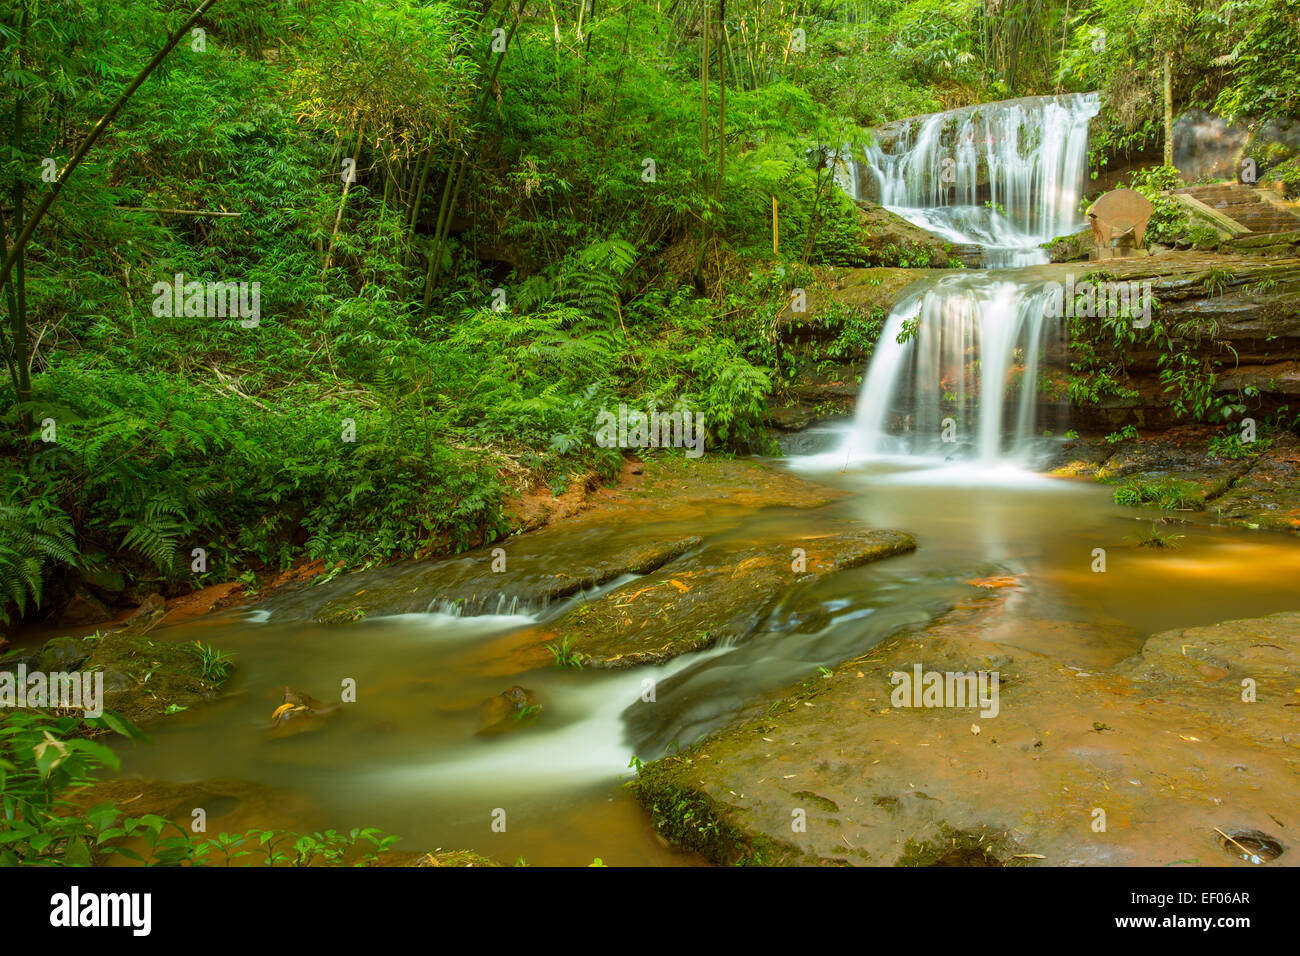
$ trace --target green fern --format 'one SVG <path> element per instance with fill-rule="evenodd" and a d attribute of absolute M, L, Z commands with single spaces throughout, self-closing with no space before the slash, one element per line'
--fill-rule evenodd
<path fill-rule="evenodd" d="M 39 608 L 47 563 L 52 562 L 75 568 L 81 564 L 71 520 L 48 503 L 36 501 L 24 506 L 10 505 L 0 506 L 0 623 L 9 623 L 8 607 L 12 604 L 17 607 L 20 616 L 26 612 L 29 600 Z"/>

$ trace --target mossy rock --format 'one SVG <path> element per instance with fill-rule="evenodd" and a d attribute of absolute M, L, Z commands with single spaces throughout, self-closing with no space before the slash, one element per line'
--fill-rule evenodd
<path fill-rule="evenodd" d="M 93 648 L 83 667 L 83 672 L 101 671 L 115 675 L 113 681 L 105 681 L 104 707 L 119 714 L 136 726 L 148 726 L 177 711 L 217 697 L 221 682 L 204 678 L 201 659 L 195 644 L 182 644 L 153 640 L 143 634 L 116 632 L 91 641 Z"/>

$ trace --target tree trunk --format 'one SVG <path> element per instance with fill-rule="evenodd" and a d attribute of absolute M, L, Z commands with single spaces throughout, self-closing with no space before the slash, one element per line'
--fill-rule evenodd
<path fill-rule="evenodd" d="M 324 264 L 321 276 L 323 282 L 332 264 L 332 253 L 340 226 L 348 195 L 351 187 L 356 178 L 356 169 L 359 161 L 361 148 L 364 136 L 364 126 L 358 128 L 349 179 L 344 181 L 341 198 L 327 246 Z"/>
<path fill-rule="evenodd" d="M 1164 79 L 1164 166 L 1173 167 L 1173 106 L 1172 83 L 1172 48 L 1165 50 L 1163 67 Z"/>
<path fill-rule="evenodd" d="M 718 49 L 720 96 L 717 137 L 718 141 L 718 173 L 715 188 L 715 201 L 720 205 L 725 164 L 726 136 L 725 138 L 727 53 L 725 18 L 725 0 L 719 0 L 718 22 L 719 26 L 719 44 Z"/>
<path fill-rule="evenodd" d="M 18 259 L 22 256 L 25 245 L 69 178 L 130 98 L 190 29 L 218 0 L 204 0 L 199 6 L 146 65 L 96 124 L 55 181 L 36 210 L 19 232 L 0 269 L 0 288 L 7 281 Z"/>
<path fill-rule="evenodd" d="M 427 315 L 431 304 L 433 290 L 440 277 L 443 252 L 449 234 L 450 224 L 468 160 L 467 151 L 454 168 L 449 168 L 439 212 L 438 221 L 427 267 L 422 308 L 423 313 Z M 521 21 L 527 0 L 520 0 L 514 20 L 505 38 L 505 48 L 498 56 L 491 73 L 484 85 L 477 105 L 472 127 L 477 127 L 486 109 L 487 102 L 510 44 Z"/>
<path fill-rule="evenodd" d="M 20 405 L 31 401 L 29 345 L 25 291 L 25 257 L 19 255 L 9 293 L 10 326 L 12 339 L 13 359 L 11 364 L 16 400 Z M 14 149 L 21 154 L 25 145 L 25 124 L 26 82 L 20 82 L 16 95 L 13 118 Z M 29 0 L 23 1 L 17 40 L 17 65 L 20 72 L 26 67 L 26 45 L 29 22 Z M 25 207 L 25 169 L 20 168 L 17 174 L 14 192 L 15 214 L 15 229 L 20 235 L 24 225 Z M 27 411 L 19 413 L 20 425 L 25 432 L 31 429 L 31 417 Z"/>

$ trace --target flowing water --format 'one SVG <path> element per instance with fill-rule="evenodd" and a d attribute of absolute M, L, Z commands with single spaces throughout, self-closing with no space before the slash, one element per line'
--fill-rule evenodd
<path fill-rule="evenodd" d="M 853 521 L 912 530 L 920 544 L 916 553 L 841 573 L 786 598 L 745 643 L 682 657 L 663 667 L 625 671 L 570 671 L 517 663 L 518 649 L 535 641 L 532 616 L 410 614 L 327 628 L 311 622 L 309 604 L 258 612 L 231 612 L 154 633 L 157 640 L 204 641 L 234 653 L 237 667 L 220 700 L 167 718 L 148 745 L 123 747 L 123 773 L 180 782 L 229 776 L 306 796 L 321 809 L 303 827 L 377 826 L 402 836 L 405 849 L 472 849 L 509 863 L 521 856 L 534 864 L 680 864 L 691 860 L 661 846 L 642 812 L 619 786 L 634 752 L 646 760 L 689 744 L 736 713 L 761 704 L 763 695 L 863 653 L 901 627 L 920 623 L 976 590 L 965 582 L 976 576 L 1015 575 L 1022 584 L 1009 597 L 1000 642 L 1047 653 L 1086 670 L 1108 666 L 1135 652 L 1152 631 L 1293 609 L 1300 545 L 1290 536 L 1189 528 L 1179 551 L 1163 554 L 1133 547 L 1134 511 L 1112 505 L 1108 488 L 962 464 L 939 468 L 893 464 L 809 474 L 855 493 L 851 498 L 814 512 L 769 508 L 738 528 L 732 521 L 694 519 L 645 531 L 647 539 L 676 532 L 700 534 L 707 545 L 722 539 L 785 543 Z M 343 678 L 357 680 L 357 702 L 343 706 L 317 732 L 270 740 L 266 727 L 286 683 L 324 700 L 335 699 Z M 515 684 L 530 689 L 546 707 L 536 724 L 499 737 L 480 737 L 482 702 Z M 600 551 L 609 529 L 588 528 L 562 539 L 549 559 L 562 570 L 575 554 Z M 1092 548 L 1109 550 L 1108 573 L 1091 573 Z M 655 703 L 642 702 L 642 680 L 651 675 L 659 682 Z M 507 810 L 506 833 L 491 831 L 492 812 Z M 213 815 L 210 833 L 227 826 Z"/>
<path fill-rule="evenodd" d="M 1031 463 L 1043 426 L 1057 427 L 1068 412 L 1062 401 L 1044 417 L 1039 373 L 1048 355 L 1062 353 L 1065 332 L 1059 310 L 1050 315 L 1046 285 L 1017 272 L 964 271 L 910 288 L 892 310 L 868 370 L 854 428 L 840 453 L 847 462 L 869 461 L 888 455 L 973 459 L 986 465 Z M 1049 261 L 1042 243 L 1084 227 L 1080 205 L 1086 168 L 1089 122 L 1099 108 L 1094 93 L 981 105 L 903 123 L 889 142 L 876 142 L 850 171 L 853 184 L 871 179 L 882 204 L 905 218 L 952 241 L 981 247 L 984 264 L 999 269 L 1039 265 Z"/>
<path fill-rule="evenodd" d="M 1043 317 L 1038 285 L 1012 272 L 955 274 L 907 292 L 890 319 L 865 380 L 858 418 L 842 428 L 838 451 L 784 464 L 851 494 L 820 509 L 769 508 L 740 520 L 722 513 L 641 527 L 580 525 L 552 537 L 535 558 L 559 575 L 577 555 L 604 554 L 612 533 L 647 541 L 699 534 L 705 547 L 725 541 L 782 545 L 853 522 L 909 530 L 919 542 L 917 552 L 837 574 L 786 593 L 745 641 L 684 656 L 664 666 L 623 671 L 578 671 L 536 666 L 522 650 L 537 646 L 537 627 L 574 606 L 527 607 L 507 593 L 476 606 L 478 617 L 454 613 L 439 599 L 436 569 L 404 567 L 375 571 L 159 632 L 157 640 L 202 640 L 233 653 L 238 667 L 219 701 L 168 718 L 148 745 L 123 748 L 123 774 L 185 782 L 232 776 L 288 792 L 318 807 L 302 827 L 376 826 L 401 836 L 406 849 L 472 849 L 509 863 L 519 857 L 536 864 L 680 864 L 694 861 L 661 845 L 643 812 L 621 788 L 632 755 L 649 760 L 688 745 L 735 717 L 764 707 L 766 695 L 864 653 L 891 633 L 926 622 L 975 592 L 974 577 L 1015 576 L 996 641 L 1088 669 L 1107 668 L 1137 651 L 1151 632 L 1294 609 L 1300 545 L 1293 537 L 1188 526 L 1180 550 L 1165 554 L 1132 546 L 1142 512 L 1115 507 L 1105 486 L 1043 478 L 1022 467 L 1041 423 L 1037 384 L 1041 356 L 1061 345 L 1059 327 Z M 1033 260 L 1033 241 L 1073 225 L 1092 99 L 1085 97 L 967 111 L 926 119 L 898 138 L 899 152 L 869 156 L 873 175 L 900 212 L 990 246 L 990 261 Z M 314 614 L 339 588 L 412 590 L 430 610 L 329 627 L 312 623 Z M 347 678 L 357 681 L 357 701 L 342 706 L 315 732 L 271 740 L 266 729 L 285 684 L 329 701 Z M 483 736 L 483 703 L 513 685 L 524 686 L 545 706 L 536 723 L 499 736 Z M 968 189 L 959 205 L 933 186 L 936 169 L 979 170 L 981 149 L 995 206 L 980 211 Z M 1108 549 L 1108 573 L 1092 573 L 1093 548 Z M 646 676 L 658 682 L 654 702 L 642 698 Z M 506 811 L 505 833 L 491 828 L 496 810 Z M 915 320 L 915 334 L 899 343 L 899 333 Z"/>

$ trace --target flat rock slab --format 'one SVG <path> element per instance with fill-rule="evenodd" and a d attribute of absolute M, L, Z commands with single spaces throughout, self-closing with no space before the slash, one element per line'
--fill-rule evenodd
<path fill-rule="evenodd" d="M 1154 635 L 1145 642 L 1140 654 L 1124 662 L 1117 670 L 1137 680 L 1157 681 L 1204 680 L 1214 683 L 1225 681 L 1239 688 L 1242 680 L 1248 678 L 1256 682 L 1256 693 L 1271 691 L 1295 696 L 1295 690 L 1300 684 L 1300 612 L 1284 612 L 1260 618 L 1229 621 L 1210 626 L 1173 630 Z M 1294 702 L 1300 707 L 1300 696 Z"/>
<path fill-rule="evenodd" d="M 314 617 L 318 624 L 348 623 L 378 615 L 435 611 L 457 611 L 466 615 L 539 611 L 567 597 L 596 588 L 625 574 L 644 574 L 654 570 L 701 544 L 697 536 L 678 536 L 667 540 L 631 542 L 594 556 L 567 555 L 560 561 L 552 551 L 510 554 L 504 545 L 501 555 L 494 555 L 491 549 L 482 549 L 457 560 L 411 569 L 388 580 L 351 582 L 365 586 L 327 601 Z"/>
<path fill-rule="evenodd" d="M 1129 486 L 1151 497 L 1147 504 L 1166 506 L 1170 499 L 1161 497 L 1171 492 L 1183 500 L 1178 509 L 1204 512 L 1203 520 L 1257 530 L 1300 532 L 1300 439 L 1285 433 L 1247 447 L 1259 450 L 1239 459 L 1225 458 L 1211 454 L 1207 441 L 1209 432 L 1204 429 L 1191 428 L 1169 431 L 1157 438 L 1111 446 L 1101 440 L 1085 439 L 1067 442 L 1049 464 L 1052 474 L 1065 477 L 1091 477 L 1120 487 Z"/>
<path fill-rule="evenodd" d="M 580 655 L 583 666 L 620 667 L 662 663 L 682 653 L 702 649 L 724 640 L 740 640 L 755 631 L 780 596 L 793 587 L 813 582 L 829 574 L 916 549 L 915 540 L 905 532 L 864 528 L 759 546 L 720 545 L 690 556 L 645 577 L 618 588 L 563 615 L 539 631 L 539 642 L 565 642 Z"/>
<path fill-rule="evenodd" d="M 1254 529 L 1300 532 L 1300 441 L 1290 435 L 1274 439 L 1272 444 L 1226 492 L 1214 501 L 1214 507 L 1219 518 L 1233 524 Z"/>
<path fill-rule="evenodd" d="M 632 786 L 664 836 L 717 862 L 883 865 L 1248 865 L 1225 850 L 1219 835 L 1263 831 L 1285 847 L 1274 866 L 1300 863 L 1295 833 L 1300 823 L 1300 742 L 1296 663 L 1300 658 L 1300 612 L 1163 634 L 1149 638 L 1141 656 L 1108 670 L 1088 671 L 987 640 L 1001 615 L 996 594 L 958 609 L 941 623 L 888 641 L 825 678 L 788 689 L 763 715 L 724 730 L 682 753 L 646 766 Z M 917 663 L 926 671 L 997 671 L 1000 677 L 998 714 L 987 715 L 978 707 L 894 707 L 892 673 L 910 674 Z M 1258 696 L 1251 704 L 1242 700 L 1241 676 L 1255 676 Z"/>
<path fill-rule="evenodd" d="M 709 456 L 693 460 L 676 457 L 631 463 L 619 487 L 599 489 L 586 499 L 585 512 L 543 529 L 511 537 L 450 559 L 415 561 L 284 587 L 259 605 L 278 620 L 302 619 L 324 624 L 344 624 L 384 615 L 451 609 L 463 614 L 536 613 L 558 601 L 608 583 L 621 575 L 646 573 L 694 548 L 700 541 L 682 528 L 698 515 L 714 530 L 740 525 L 762 508 L 818 508 L 845 497 L 846 493 L 752 461 Z"/>

